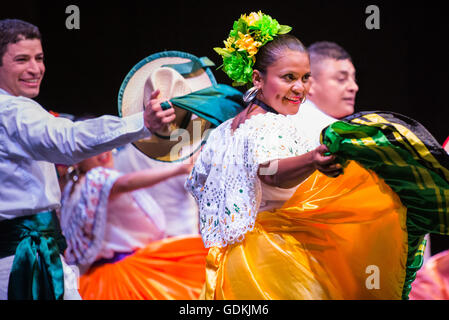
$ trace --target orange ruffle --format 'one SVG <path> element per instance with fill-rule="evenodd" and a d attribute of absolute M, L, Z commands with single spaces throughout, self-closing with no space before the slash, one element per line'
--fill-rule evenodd
<path fill-rule="evenodd" d="M 404 282 L 407 253 L 406 210 L 397 195 L 374 173 L 365 169 L 355 162 L 350 162 L 343 175 L 330 179 L 317 171 L 297 188 L 295 193 L 281 209 L 259 212 L 254 230 L 246 234 L 244 241 L 222 248 L 212 247 L 207 257 L 206 286 L 201 298 L 210 299 L 400 299 Z"/>
<path fill-rule="evenodd" d="M 184 300 L 197 299 L 199 295 L 205 280 L 205 258 L 208 251 L 204 246 L 199 235 L 172 237 L 153 242 L 140 249 L 133 254 L 115 263 L 110 263 L 95 267 L 80 277 L 80 286 L 79 291 L 82 298 L 89 300 L 150 300 L 156 299 L 171 300 Z"/>

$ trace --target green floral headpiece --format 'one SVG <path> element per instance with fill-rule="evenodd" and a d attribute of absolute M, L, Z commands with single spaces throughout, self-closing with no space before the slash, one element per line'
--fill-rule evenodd
<path fill-rule="evenodd" d="M 235 21 L 226 41 L 224 40 L 225 48 L 213 48 L 223 59 L 223 63 L 220 67 L 233 81 L 232 86 L 242 86 L 252 81 L 253 67 L 256 61 L 255 56 L 259 49 L 268 42 L 274 39 L 274 37 L 280 34 L 285 34 L 291 31 L 292 27 L 285 25 L 281 25 L 274 19 L 270 16 L 259 11 L 260 12 L 251 12 L 248 16 L 245 14 L 240 16 L 239 20 Z"/>

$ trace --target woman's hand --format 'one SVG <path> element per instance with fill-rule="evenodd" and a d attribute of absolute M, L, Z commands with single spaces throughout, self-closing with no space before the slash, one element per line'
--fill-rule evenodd
<path fill-rule="evenodd" d="M 326 156 L 325 153 L 329 152 L 329 150 L 325 145 L 321 145 L 315 149 L 311 151 L 312 158 L 312 162 L 315 169 L 330 177 L 336 177 L 342 173 L 343 171 L 342 167 L 339 163 L 335 163 L 336 158 L 335 155 L 330 155 Z"/>
<path fill-rule="evenodd" d="M 325 145 L 320 145 L 319 147 L 305 154 L 299 156 L 270 161 L 266 164 L 260 165 L 258 175 L 262 182 L 266 184 L 282 188 L 292 188 L 305 180 L 316 170 L 317 170 L 330 177 L 336 177 L 342 173 L 342 166 L 335 162 L 336 157 L 333 155 L 326 156 L 325 153 L 330 151 Z"/>

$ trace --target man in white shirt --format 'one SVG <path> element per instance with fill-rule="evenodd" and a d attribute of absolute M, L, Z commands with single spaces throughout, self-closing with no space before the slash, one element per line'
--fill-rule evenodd
<path fill-rule="evenodd" d="M 312 44 L 308 49 L 310 57 L 311 77 L 311 85 L 306 102 L 301 105 L 297 113 L 299 125 L 305 126 L 311 137 L 317 146 L 320 144 L 319 137 L 322 130 L 330 124 L 354 112 L 355 97 L 358 90 L 358 86 L 356 82 L 356 71 L 349 54 L 340 46 L 332 42 L 322 41 Z"/>
<path fill-rule="evenodd" d="M 38 95 L 45 69 L 41 38 L 38 28 L 24 21 L 12 19 L 0 20 L 0 299 L 48 299 L 79 298 L 75 284 L 69 283 L 69 279 L 77 281 L 59 254 L 64 250 L 65 241 L 60 232 L 59 223 L 54 212 L 60 205 L 60 192 L 54 163 L 73 164 L 97 154 L 148 136 L 175 119 L 173 107 L 163 112 L 154 94 L 144 111 L 131 116 L 122 118 L 106 115 L 98 118 L 74 123 L 67 119 L 54 117 L 32 99 Z"/>
<path fill-rule="evenodd" d="M 306 101 L 300 107 L 296 115 L 298 118 L 297 125 L 307 128 L 306 132 L 311 135 L 308 137 L 314 142 L 316 146 L 320 145 L 319 137 L 322 130 L 332 123 L 353 113 L 354 111 L 355 99 L 359 88 L 356 82 L 356 71 L 350 55 L 340 46 L 334 42 L 320 41 L 312 44 L 308 48 L 310 58 L 311 76 L 311 87 Z M 430 245 L 430 236 L 426 236 L 427 244 L 424 255 L 424 262 L 431 256 Z M 449 154 L 449 142 L 445 147 Z"/>

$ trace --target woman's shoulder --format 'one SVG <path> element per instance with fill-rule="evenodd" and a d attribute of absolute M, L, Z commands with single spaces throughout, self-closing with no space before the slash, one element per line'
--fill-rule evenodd
<path fill-rule="evenodd" d="M 291 132 L 292 135 L 296 129 L 294 123 L 290 117 L 285 115 L 268 112 L 266 113 L 260 113 L 250 116 L 246 121 L 242 123 L 236 131 L 238 130 L 246 136 L 250 137 L 259 136 L 265 134 L 274 134 L 277 132 Z"/>
<path fill-rule="evenodd" d="M 305 136 L 299 132 L 292 116 L 272 113 L 254 115 L 246 125 L 245 131 L 250 137 L 251 142 L 258 161 L 263 162 L 270 160 L 302 155 L 314 149 L 311 143 Z"/>
<path fill-rule="evenodd" d="M 210 129 L 209 129 L 204 133 L 206 136 L 206 142 L 203 148 L 203 149 L 207 149 L 212 145 L 210 144 L 225 143 L 225 141 L 227 141 L 230 134 L 231 126 L 233 119 L 234 118 L 231 118 L 222 123 L 218 126 L 214 128 Z"/>

